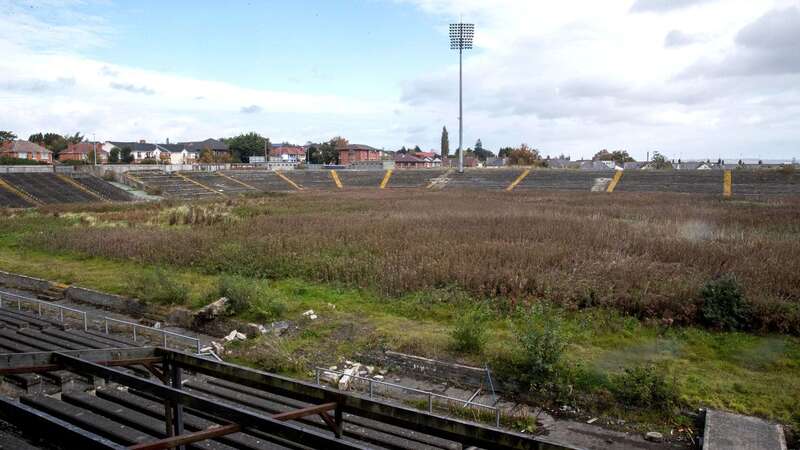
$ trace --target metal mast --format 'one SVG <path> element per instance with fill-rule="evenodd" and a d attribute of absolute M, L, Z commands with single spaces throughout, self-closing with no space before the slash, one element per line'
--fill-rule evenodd
<path fill-rule="evenodd" d="M 463 142 L 463 89 L 462 85 L 463 79 L 463 71 L 462 60 L 463 50 L 472 49 L 472 45 L 474 33 L 474 24 L 467 24 L 459 22 L 455 24 L 450 24 L 449 32 L 450 36 L 451 49 L 459 49 L 459 143 L 458 147 L 459 159 L 459 165 L 458 169 L 459 173 L 463 173 L 464 169 Z"/>

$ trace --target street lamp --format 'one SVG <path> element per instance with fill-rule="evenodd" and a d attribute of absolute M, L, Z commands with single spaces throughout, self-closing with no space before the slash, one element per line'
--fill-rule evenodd
<path fill-rule="evenodd" d="M 93 150 L 94 162 L 94 166 L 97 166 L 97 154 L 96 152 L 97 148 L 96 143 L 97 145 L 95 133 L 93 133 Z"/>
<path fill-rule="evenodd" d="M 462 91 L 462 56 L 463 50 L 472 49 L 472 45 L 474 33 L 474 24 L 467 24 L 459 22 L 460 23 L 450 24 L 449 29 L 451 49 L 459 49 L 459 144 L 458 148 L 459 158 L 459 173 L 463 173 L 464 169 L 463 163 L 464 159 L 463 154 L 463 114 Z"/>

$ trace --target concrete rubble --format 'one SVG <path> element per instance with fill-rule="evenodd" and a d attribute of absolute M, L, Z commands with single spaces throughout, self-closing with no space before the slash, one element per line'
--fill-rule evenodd
<path fill-rule="evenodd" d="M 308 318 L 311 320 L 316 320 L 318 317 L 315 313 L 313 309 L 306 311 L 301 315 Z"/>
<path fill-rule="evenodd" d="M 382 369 L 379 371 L 373 366 L 368 366 L 354 361 L 346 360 L 341 368 L 338 366 L 330 366 L 327 370 L 320 372 L 320 383 L 327 383 L 341 390 L 347 390 L 351 389 L 359 378 L 371 378 L 377 381 L 382 381 L 385 377 L 376 373 L 378 372 L 387 373 L 387 371 Z"/>

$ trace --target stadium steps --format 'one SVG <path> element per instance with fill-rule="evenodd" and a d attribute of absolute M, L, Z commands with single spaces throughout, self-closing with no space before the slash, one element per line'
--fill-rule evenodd
<path fill-rule="evenodd" d="M 566 191 L 577 191 L 590 192 L 595 185 L 598 179 L 611 179 L 614 175 L 614 171 L 591 171 L 569 170 L 544 169 L 540 170 L 531 170 L 529 174 L 515 187 L 514 191 L 533 190 Z M 627 180 L 623 179 L 620 186 Z"/>
<path fill-rule="evenodd" d="M 445 187 L 449 190 L 456 188 L 483 189 L 490 190 L 504 190 L 519 177 L 523 170 L 521 169 L 496 169 L 486 170 L 480 169 L 478 170 L 467 170 L 462 174 L 455 172 L 449 176 L 450 180 Z"/>
<path fill-rule="evenodd" d="M 194 172 L 181 172 L 182 175 L 214 190 L 225 194 L 234 195 L 247 193 L 258 192 L 256 188 L 247 184 L 219 173 L 211 172 L 204 172 L 196 171 Z"/>
<path fill-rule="evenodd" d="M 337 173 L 343 185 L 343 188 L 379 188 L 382 181 L 386 173 L 384 170 L 339 170 Z"/>
<path fill-rule="evenodd" d="M 335 190 L 337 187 L 331 174 L 331 170 L 294 170 L 282 173 L 303 189 L 312 190 Z M 337 171 L 337 175 L 342 173 Z"/>
<path fill-rule="evenodd" d="M 132 201 L 133 197 L 127 192 L 95 176 L 81 174 L 72 177 L 74 181 L 109 201 L 122 202 Z"/>
<path fill-rule="evenodd" d="M 35 206 L 34 199 L 30 198 L 24 193 L 6 184 L 4 180 L 0 180 L 0 207 L 11 208 L 23 208 Z"/>
<path fill-rule="evenodd" d="M 261 170 L 230 170 L 222 172 L 223 174 L 243 182 L 260 190 L 266 192 L 282 192 L 295 191 L 296 189 L 279 176 L 273 171 Z M 292 173 L 288 173 L 288 177 L 292 177 Z"/>
<path fill-rule="evenodd" d="M 222 194 L 213 192 L 210 188 L 206 188 L 181 176 L 175 174 L 171 174 L 158 170 L 141 170 L 129 174 L 132 179 L 139 182 L 144 185 L 145 189 L 155 192 L 159 192 L 164 198 L 187 200 L 191 199 L 220 198 Z"/>
<path fill-rule="evenodd" d="M 614 192 L 663 192 L 686 193 L 717 194 L 722 194 L 723 186 L 723 172 L 718 170 L 710 171 L 625 171 L 624 175 L 617 186 Z"/>
<path fill-rule="evenodd" d="M 17 189 L 25 193 L 41 203 L 47 204 L 70 203 L 82 203 L 97 202 L 98 198 L 59 178 L 56 174 L 50 173 L 6 173 L 0 175 L 0 179 Z"/>
<path fill-rule="evenodd" d="M 446 173 L 446 170 L 434 169 L 415 170 L 411 169 L 395 169 L 387 186 L 387 188 L 426 188 L 435 179 L 440 177 Z"/>

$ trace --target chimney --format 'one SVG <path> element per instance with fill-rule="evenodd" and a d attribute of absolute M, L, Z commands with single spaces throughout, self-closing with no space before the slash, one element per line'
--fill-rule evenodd
<path fill-rule="evenodd" d="M 169 145 L 170 141 L 169 143 L 169 138 L 166 138 L 166 144 Z"/>
<path fill-rule="evenodd" d="M 145 144 L 146 142 L 146 140 L 144 139 L 140 139 L 139 142 L 141 144 Z"/>

